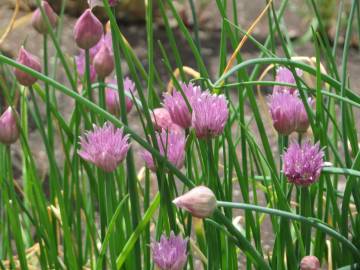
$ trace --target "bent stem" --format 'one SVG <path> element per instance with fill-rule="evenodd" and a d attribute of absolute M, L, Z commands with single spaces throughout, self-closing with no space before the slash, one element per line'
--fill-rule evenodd
<path fill-rule="evenodd" d="M 218 207 L 227 207 L 246 210 L 249 210 L 257 212 L 266 213 L 266 214 L 278 216 L 292 220 L 298 221 L 306 224 L 312 227 L 314 227 L 323 232 L 331 236 L 339 241 L 350 250 L 351 250 L 356 259 L 360 261 L 360 250 L 350 241 L 338 232 L 321 221 L 313 218 L 306 217 L 289 212 L 276 209 L 270 208 L 254 205 L 242 203 L 237 203 L 221 201 L 217 202 Z"/>

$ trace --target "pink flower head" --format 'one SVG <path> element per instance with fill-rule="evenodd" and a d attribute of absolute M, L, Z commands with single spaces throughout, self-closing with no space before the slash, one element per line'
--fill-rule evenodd
<path fill-rule="evenodd" d="M 104 78 L 110 75 L 114 69 L 114 61 L 111 49 L 108 47 L 105 41 L 101 41 L 101 46 L 99 50 L 96 54 L 93 60 L 93 64 L 97 74 L 100 78 Z"/>
<path fill-rule="evenodd" d="M 172 94 L 164 94 L 164 107 L 169 111 L 172 121 L 176 124 L 180 126 L 185 129 L 191 127 L 191 121 L 192 115 L 180 91 L 174 89 Z M 188 84 L 182 83 L 181 86 L 191 108 L 194 100 L 196 100 L 198 96 L 200 96 L 201 92 L 201 88 L 199 86 L 195 86 L 191 83 Z"/>
<path fill-rule="evenodd" d="M 119 98 L 118 91 L 114 89 L 108 87 L 107 89 L 106 87 L 105 93 L 106 105 L 109 112 L 115 115 L 119 116 L 120 114 L 120 103 Z M 133 93 L 136 91 L 135 84 L 132 80 L 127 77 L 124 80 L 124 89 L 127 94 Z M 126 106 L 126 110 L 128 114 L 131 110 L 133 106 L 133 102 L 131 98 L 127 95 L 125 97 Z M 113 80 L 108 81 L 113 84 L 117 83 L 116 79 L 111 79 Z"/>
<path fill-rule="evenodd" d="M 307 113 L 304 105 L 300 99 L 296 108 L 296 126 L 295 131 L 301 133 L 302 133 L 306 132 L 309 127 L 310 123 L 309 122 Z M 308 103 L 310 107 L 313 106 L 314 102 L 314 100 L 310 98 L 308 98 Z"/>
<path fill-rule="evenodd" d="M 103 27 L 101 23 L 92 12 L 90 9 L 86 9 L 77 21 L 74 27 L 74 34 L 75 40 L 79 48 L 85 49 L 89 49 L 98 43 L 101 38 L 103 34 Z"/>
<path fill-rule="evenodd" d="M 48 30 L 46 23 L 42 16 L 40 8 L 37 8 L 34 12 L 32 18 L 32 25 L 36 31 L 40 33 L 41 34 L 45 34 L 49 31 Z M 41 5 L 50 23 L 51 27 L 55 28 L 57 21 L 57 16 L 56 14 L 51 7 L 48 2 L 44 1 L 41 1 Z"/>
<path fill-rule="evenodd" d="M 8 107 L 6 111 L 0 116 L 0 141 L 1 143 L 9 145 L 15 143 L 19 137 L 19 131 L 16 120 L 17 118 L 17 114 L 15 110 L 14 110 L 10 107 Z"/>
<path fill-rule="evenodd" d="M 321 268 L 320 263 L 317 257 L 315 256 L 306 256 L 302 258 L 300 265 L 300 269 L 303 270 L 320 270 Z"/>
<path fill-rule="evenodd" d="M 319 177 L 324 163 L 323 161 L 324 153 L 322 149 L 320 149 L 319 143 L 313 145 L 309 142 L 305 142 L 302 146 L 296 143 L 292 143 L 284 154 L 283 159 L 283 171 L 289 182 L 302 186 L 307 186 L 315 182 Z"/>
<path fill-rule="evenodd" d="M 128 151 L 130 147 L 128 140 L 129 136 L 123 134 L 123 129 L 115 128 L 113 124 L 106 122 L 103 127 L 99 127 L 94 124 L 94 131 L 88 132 L 80 138 L 81 149 L 77 152 L 83 159 L 94 164 L 98 167 L 102 169 L 107 172 L 111 172 L 115 170 L 118 165 L 124 160 Z"/>
<path fill-rule="evenodd" d="M 197 137 L 202 139 L 216 137 L 222 133 L 226 124 L 229 114 L 227 105 L 227 101 L 224 95 L 213 95 L 206 91 L 201 94 L 193 104 L 192 126 L 194 129 Z"/>
<path fill-rule="evenodd" d="M 277 70 L 277 72 L 275 80 L 277 82 L 283 83 L 294 84 L 296 83 L 295 79 L 291 71 L 287 68 L 283 67 L 279 67 Z M 288 93 L 293 94 L 295 93 L 297 89 L 292 87 L 287 86 L 275 85 L 273 89 L 273 93 Z M 298 76 L 302 76 L 302 72 L 300 69 L 296 69 L 296 72 Z"/>
<path fill-rule="evenodd" d="M 200 218 L 206 218 L 212 215 L 217 206 L 217 201 L 215 195 L 212 190 L 205 186 L 199 186 L 192 189 L 188 192 L 172 201 L 178 207 L 183 208 L 189 212 L 194 216 Z"/>
<path fill-rule="evenodd" d="M 180 235 L 176 236 L 172 231 L 168 239 L 163 233 L 159 242 L 153 242 L 151 245 L 152 255 L 154 263 L 162 270 L 182 270 L 186 264 L 187 258 L 187 240 L 182 238 Z"/>
<path fill-rule="evenodd" d="M 283 135 L 288 135 L 294 131 L 296 127 L 296 115 L 297 109 L 299 105 L 299 101 L 302 104 L 298 97 L 287 92 L 282 93 L 275 93 L 270 96 L 269 101 L 270 113 L 273 121 L 273 125 L 277 132 Z"/>
<path fill-rule="evenodd" d="M 173 130 L 168 131 L 164 130 L 162 132 L 157 134 L 157 141 L 159 148 L 160 154 L 168 159 L 173 165 L 179 169 L 183 168 L 185 156 L 185 137 L 183 133 L 174 132 Z M 152 171 L 156 171 L 156 167 L 152 156 L 150 152 L 146 151 L 141 153 L 147 167 Z"/>
<path fill-rule="evenodd" d="M 151 113 L 151 117 L 153 125 L 155 129 L 155 130 L 160 132 L 163 130 L 174 130 L 172 131 L 183 133 L 183 129 L 178 125 L 174 123 L 173 122 L 167 109 L 163 108 L 155 108 Z"/>
<path fill-rule="evenodd" d="M 33 69 L 36 71 L 41 72 L 41 67 L 39 59 L 24 49 L 24 47 L 21 47 L 19 52 L 17 61 L 21 64 Z M 30 86 L 34 84 L 37 80 L 38 79 L 34 77 L 27 73 L 22 71 L 19 69 L 15 69 L 14 74 L 19 83 L 25 86 Z"/>

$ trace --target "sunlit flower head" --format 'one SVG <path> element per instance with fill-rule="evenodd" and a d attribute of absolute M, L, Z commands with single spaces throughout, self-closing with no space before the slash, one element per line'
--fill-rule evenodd
<path fill-rule="evenodd" d="M 198 96 L 200 96 L 201 92 L 201 88 L 190 83 L 188 84 L 182 83 L 181 86 L 182 90 L 186 97 L 189 104 L 186 103 L 186 102 L 180 91 L 177 91 L 175 88 L 171 94 L 164 94 L 164 106 L 168 111 L 170 115 L 173 122 L 178 125 L 185 129 L 190 127 L 191 123 L 192 115 L 189 109 L 188 105 L 191 107 L 194 100 L 196 100 Z"/>
<path fill-rule="evenodd" d="M 129 136 L 123 134 L 123 129 L 115 128 L 113 124 L 106 122 L 103 127 L 99 127 L 95 125 L 93 130 L 86 133 L 80 139 L 81 149 L 77 152 L 83 159 L 92 163 L 107 172 L 111 172 L 115 170 L 118 165 L 124 160 L 128 151 L 130 147 L 128 140 Z"/>
<path fill-rule="evenodd" d="M 157 267 L 162 270 L 182 270 L 186 264 L 187 258 L 187 240 L 182 238 L 180 235 L 176 236 L 172 231 L 168 239 L 163 233 L 159 242 L 153 242 L 151 245 L 152 254 L 153 260 Z"/>
<path fill-rule="evenodd" d="M 206 91 L 201 94 L 193 103 L 192 126 L 194 128 L 196 136 L 201 139 L 206 138 L 211 138 L 220 135 L 223 131 L 227 122 L 229 114 L 227 101 L 224 95 L 213 95 Z"/>
<path fill-rule="evenodd" d="M 322 168 L 324 164 L 323 157 L 324 159 L 324 153 L 322 149 L 320 149 L 319 143 L 313 145 L 309 142 L 306 142 L 301 145 L 297 143 L 292 143 L 284 154 L 283 159 L 283 171 L 289 182 L 302 186 L 307 186 L 317 181 L 320 175 Z"/>

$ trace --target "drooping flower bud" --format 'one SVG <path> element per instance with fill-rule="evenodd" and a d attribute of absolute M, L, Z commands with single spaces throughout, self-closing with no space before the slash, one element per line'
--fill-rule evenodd
<path fill-rule="evenodd" d="M 39 72 L 41 72 L 41 66 L 38 58 L 25 50 L 24 47 L 21 47 L 19 52 L 17 61 L 21 64 L 31 68 Z M 25 86 L 30 86 L 34 84 L 37 80 L 38 79 L 34 77 L 27 73 L 22 71 L 19 69 L 15 69 L 14 73 L 19 83 Z"/>
<path fill-rule="evenodd" d="M 98 43 L 101 38 L 103 34 L 103 27 L 101 23 L 93 13 L 90 9 L 87 9 L 80 17 L 77 21 L 74 27 L 74 34 L 75 40 L 79 48 L 85 49 L 89 49 Z"/>
<path fill-rule="evenodd" d="M 206 218 L 212 215 L 217 206 L 217 201 L 214 193 L 208 188 L 204 186 L 198 186 L 181 196 L 172 201 L 178 207 L 183 208 L 189 212 L 194 216 L 200 218 Z"/>
<path fill-rule="evenodd" d="M 320 263 L 317 257 L 315 256 L 306 256 L 302 258 L 300 265 L 300 269 L 303 270 L 319 270 L 320 268 Z"/>
<path fill-rule="evenodd" d="M 110 75 L 111 73 L 114 69 L 114 63 L 113 56 L 110 49 L 108 47 L 105 42 L 102 42 L 100 49 L 95 56 L 93 62 L 93 64 L 97 74 L 100 78 L 104 78 Z"/>
<path fill-rule="evenodd" d="M 36 31 L 42 34 L 47 34 L 48 30 L 46 23 L 43 17 L 42 16 L 40 8 L 37 8 L 34 12 L 32 18 L 32 25 Z M 51 7 L 48 2 L 42 0 L 41 5 L 50 23 L 51 27 L 55 28 L 57 21 L 57 16 L 56 14 Z"/>
<path fill-rule="evenodd" d="M 9 108 L 0 116 L 0 141 L 1 143 L 9 145 L 16 142 L 19 137 L 19 131 L 16 120 L 17 118 L 17 113 L 11 107 L 7 107 Z"/>

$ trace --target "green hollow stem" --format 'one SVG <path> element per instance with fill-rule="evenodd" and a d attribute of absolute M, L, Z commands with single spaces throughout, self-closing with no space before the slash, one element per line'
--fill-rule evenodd
<path fill-rule="evenodd" d="M 300 196 L 300 206 L 301 204 L 300 215 L 301 215 L 305 217 L 310 217 L 311 215 L 311 199 L 308 187 L 301 187 Z M 303 238 L 303 244 L 304 242 L 305 250 L 306 254 L 310 254 L 311 234 L 311 228 L 308 224 L 302 223 L 301 226 L 301 234 Z"/>
<path fill-rule="evenodd" d="M 45 82 L 45 94 L 46 106 L 47 126 L 47 130 L 49 141 L 49 145 L 52 150 L 53 150 L 54 146 L 54 141 L 53 126 L 51 116 L 50 95 L 50 91 L 49 84 Z M 43 52 L 44 68 L 44 73 L 47 77 L 49 75 L 48 54 L 48 39 L 46 34 L 44 34 L 43 39 L 43 46 L 44 54 Z"/>
<path fill-rule="evenodd" d="M 98 197 L 99 203 L 100 223 L 100 227 L 101 241 L 104 242 L 105 240 L 106 233 L 107 219 L 107 213 L 106 215 L 107 210 L 106 195 L 107 197 L 105 185 L 106 177 L 106 173 L 104 172 L 100 169 L 98 169 L 98 180 L 99 178 L 98 187 Z M 102 269 L 106 269 L 106 260 L 102 260 Z"/>
<path fill-rule="evenodd" d="M 92 93 L 91 81 L 90 64 L 90 51 L 89 49 L 85 49 L 85 76 L 86 84 L 87 96 L 90 101 L 93 102 Z M 92 113 L 90 113 L 91 119 L 94 124 L 94 117 Z"/>
<path fill-rule="evenodd" d="M 289 212 L 276 209 L 270 208 L 254 205 L 242 203 L 237 203 L 221 201 L 217 202 L 218 207 L 228 207 L 233 208 L 253 211 L 278 216 L 303 223 L 315 228 L 331 236 L 339 241 L 351 251 L 358 261 L 360 258 L 360 251 L 353 243 L 343 236 L 338 232 L 321 221 L 314 218 L 306 217 Z"/>

